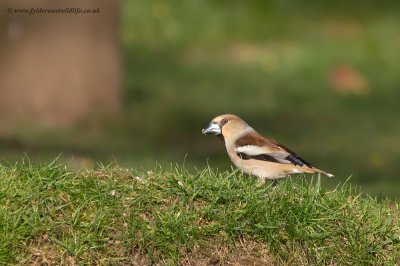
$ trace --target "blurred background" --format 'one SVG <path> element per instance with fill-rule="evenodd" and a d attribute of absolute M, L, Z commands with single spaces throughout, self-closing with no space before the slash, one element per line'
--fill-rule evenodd
<path fill-rule="evenodd" d="M 294 150 L 302 157 L 337 176 L 323 182 L 331 188 L 351 177 L 352 184 L 361 186 L 363 192 L 398 198 L 400 194 L 400 103 L 400 3 L 393 1 L 305 1 L 285 0 L 263 1 L 194 0 L 78 1 L 1 1 L 0 5 L 0 155 L 2 164 L 13 164 L 26 154 L 33 163 L 51 161 L 61 153 L 60 160 L 72 168 L 89 168 L 114 162 L 122 166 L 137 169 L 153 169 L 157 163 L 168 168 L 171 163 L 184 163 L 189 169 L 202 168 L 208 164 L 221 170 L 231 169 L 231 165 L 221 142 L 215 137 L 201 135 L 201 129 L 215 116 L 225 113 L 237 114 L 260 132 L 275 139 Z M 72 8 L 91 9 L 93 13 L 77 14 L 37 14 L 17 13 L 20 8 Z"/>

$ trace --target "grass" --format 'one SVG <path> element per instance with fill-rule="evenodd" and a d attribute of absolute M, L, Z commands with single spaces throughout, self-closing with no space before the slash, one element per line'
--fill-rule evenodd
<path fill-rule="evenodd" d="M 71 171 L 56 162 L 46 165 L 32 165 L 25 159 L 11 166 L 0 166 L 0 264 L 42 265 L 47 264 L 108 264 L 119 265 L 168 264 L 199 265 L 235 263 L 249 265 L 253 264 L 328 265 L 392 265 L 400 263 L 400 211 L 398 202 L 362 196 L 347 182 L 333 190 L 326 190 L 321 184 L 325 179 L 299 177 L 283 180 L 275 187 L 269 185 L 259 186 L 257 180 L 234 171 L 218 172 L 207 167 L 190 174 L 182 165 L 166 170 L 159 167 L 152 171 L 139 171 L 110 166 L 99 166 L 96 170 Z"/>

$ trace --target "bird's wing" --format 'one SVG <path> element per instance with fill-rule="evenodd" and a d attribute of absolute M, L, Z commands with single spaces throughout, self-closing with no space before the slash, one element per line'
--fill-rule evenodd
<path fill-rule="evenodd" d="M 313 167 L 312 165 L 297 155 L 289 149 L 273 140 L 264 138 L 256 132 L 252 132 L 243 136 L 236 141 L 236 154 L 240 157 L 245 160 L 253 159 L 257 160 L 268 161 L 286 164 L 292 164 L 296 165 L 301 166 L 305 165 L 309 167 Z"/>

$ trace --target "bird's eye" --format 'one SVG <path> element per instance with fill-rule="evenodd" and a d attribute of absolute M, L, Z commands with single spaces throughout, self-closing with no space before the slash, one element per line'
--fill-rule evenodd
<path fill-rule="evenodd" d="M 228 123 L 228 119 L 225 118 L 221 120 L 221 126 L 226 125 L 224 124 Z"/>

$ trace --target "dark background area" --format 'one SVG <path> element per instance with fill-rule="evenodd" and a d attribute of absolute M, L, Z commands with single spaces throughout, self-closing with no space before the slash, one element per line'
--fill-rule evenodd
<path fill-rule="evenodd" d="M 61 160 L 73 168 L 95 167 L 97 162 L 104 164 L 115 162 L 122 166 L 137 169 L 153 169 L 157 163 L 166 168 L 175 163 L 184 163 L 189 169 L 202 168 L 208 163 L 214 168 L 229 170 L 231 165 L 221 142 L 216 138 L 201 135 L 201 130 L 213 117 L 225 113 L 232 113 L 240 116 L 259 132 L 277 140 L 320 168 L 335 174 L 335 178 L 322 181 L 331 187 L 344 182 L 350 175 L 352 184 L 361 186 L 363 192 L 386 196 L 399 197 L 400 97 L 400 5 L 393 1 L 150 1 L 122 1 L 118 7 L 119 21 L 111 38 L 117 38 L 120 60 L 95 62 L 106 66 L 121 64 L 121 88 L 120 107 L 113 109 L 112 115 L 97 111 L 102 102 L 92 107 L 92 115 L 63 126 L 38 126 L 36 118 L 30 118 L 28 123 L 20 122 L 10 130 L 1 130 L 0 149 L 3 164 L 12 163 L 21 159 L 25 152 L 33 163 L 51 161 L 62 152 Z M 34 21 L 38 19 L 57 20 L 59 15 L 37 15 L 29 17 Z M 8 22 L 21 17 L 3 12 L 1 16 Z M 82 64 L 91 58 L 76 57 L 77 64 Z M 105 75 L 95 75 L 100 87 Z M 2 44 L 0 53 L 6 55 L 8 46 Z M 107 15 L 110 10 L 103 6 L 100 13 Z M 100 51 L 95 56 L 101 58 L 108 56 Z M 5 28 L 2 34 L 5 38 L 10 32 Z M 68 74 L 60 82 L 64 84 L 68 78 Z M 96 39 L 96 46 L 104 41 Z M 69 106 L 74 110 L 74 99 Z"/>

